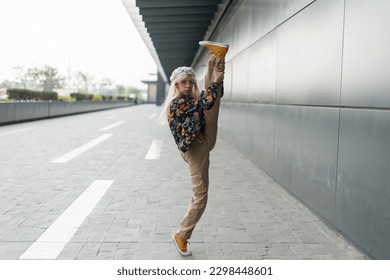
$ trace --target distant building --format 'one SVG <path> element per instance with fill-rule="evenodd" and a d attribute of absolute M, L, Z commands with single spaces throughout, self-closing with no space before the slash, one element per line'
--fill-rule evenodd
<path fill-rule="evenodd" d="M 73 91 L 74 93 L 74 90 L 68 89 L 54 89 L 53 91 L 57 92 L 59 96 L 70 97 L 70 95 Z"/>
<path fill-rule="evenodd" d="M 147 91 L 147 97 L 146 102 L 149 103 L 156 103 L 157 95 L 157 81 L 141 81 L 148 86 Z"/>
<path fill-rule="evenodd" d="M 6 99 L 7 97 L 6 88 L 0 88 L 0 99 Z"/>

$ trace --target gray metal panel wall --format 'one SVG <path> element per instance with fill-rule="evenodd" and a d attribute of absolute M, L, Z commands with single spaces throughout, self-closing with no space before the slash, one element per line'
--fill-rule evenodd
<path fill-rule="evenodd" d="M 49 116 L 57 116 L 70 114 L 72 113 L 71 109 L 72 107 L 72 103 L 70 102 L 54 102 L 49 104 Z"/>
<path fill-rule="evenodd" d="M 340 128 L 339 166 L 336 210 L 338 221 L 338 226 L 374 256 L 381 259 L 390 259 L 390 178 L 389 174 L 390 168 L 390 110 L 389 80 L 390 72 L 390 53 L 388 32 L 390 7 L 390 2 L 382 0 L 367 1 L 357 0 L 346 0 L 342 95 L 340 105 L 364 108 L 342 109 Z M 382 107 L 386 110 L 375 110 Z"/>
<path fill-rule="evenodd" d="M 337 0 L 329 0 L 327 1 L 317 1 L 294 17 L 278 28 L 278 45 L 277 58 L 278 62 L 277 69 L 277 103 L 290 104 L 333 105 L 338 105 L 340 101 L 341 59 L 342 51 L 343 11 L 344 5 L 343 1 Z"/>
<path fill-rule="evenodd" d="M 234 60 L 232 60 L 232 91 L 231 100 L 235 102 L 248 102 L 248 87 L 249 65 L 249 51 L 246 51 L 236 56 Z"/>
<path fill-rule="evenodd" d="M 273 175 L 274 123 L 274 112 L 275 106 L 270 104 L 243 103 L 223 102 L 221 104 L 219 127 L 219 132 L 223 137 L 226 140 L 234 144 L 235 147 L 265 171 Z M 231 129 L 225 124 L 232 124 L 230 125 L 236 129 Z"/>
<path fill-rule="evenodd" d="M 258 104 L 254 103 L 252 104 L 248 104 L 243 113 L 247 115 L 246 124 L 247 129 L 244 135 L 240 135 L 245 141 L 245 153 L 249 159 L 250 159 L 269 174 L 273 174 L 274 158 L 273 159 L 274 147 L 274 122 L 275 106 L 268 104 Z"/>
<path fill-rule="evenodd" d="M 0 124 L 3 123 L 7 123 L 14 120 L 15 116 L 15 104 L 13 103 L 0 103 Z"/>
<path fill-rule="evenodd" d="M 248 90 L 248 102 L 253 102 L 267 104 L 274 104 L 276 96 L 276 58 L 277 53 L 276 50 L 277 38 L 274 34 L 270 34 L 255 44 L 250 48 L 249 57 Z"/>
<path fill-rule="evenodd" d="M 14 120 L 17 121 L 29 119 L 35 119 L 44 118 L 49 116 L 48 102 L 21 102 L 19 103 L 14 103 L 15 105 L 15 111 Z"/>
<path fill-rule="evenodd" d="M 129 106 L 133 104 L 125 102 L 90 102 L 86 101 L 84 102 L 17 102 L 11 103 L 9 102 L 0 104 L 0 124 L 8 124 L 17 122 L 26 121 L 60 116 L 101 110 Z"/>
<path fill-rule="evenodd" d="M 390 245 L 390 151 L 390 111 L 370 110 L 343 109 L 341 113 L 338 179 L 336 210 L 337 224 L 339 228 L 360 244 L 365 244 L 365 249 L 376 258 L 389 259 Z"/>
<path fill-rule="evenodd" d="M 386 0 L 375 0 L 371 1 L 363 0 L 348 0 L 346 3 L 344 53 L 343 68 L 343 82 L 342 105 L 345 106 L 379 107 L 386 108 L 390 108 L 390 37 L 388 36 L 390 23 L 390 1 Z"/>
<path fill-rule="evenodd" d="M 248 129 L 247 125 L 247 121 L 246 123 L 247 117 L 246 110 L 248 106 L 244 103 L 232 103 L 231 120 L 231 124 L 236 128 L 233 132 L 232 135 L 233 139 L 233 143 L 238 149 L 244 153 L 245 153 L 246 149 L 246 138 L 248 137 L 242 137 L 247 134 Z"/>
<path fill-rule="evenodd" d="M 390 96 L 389 92 L 390 54 L 388 32 L 390 8 L 390 2 L 386 0 L 319 0 L 315 1 L 293 0 L 279 1 L 257 0 L 247 0 L 237 7 L 224 22 L 213 39 L 232 45 L 227 56 L 225 90 L 220 119 L 220 135 L 232 143 L 244 154 L 301 199 L 314 210 L 332 223 L 374 258 L 390 259 L 390 161 Z"/>
<path fill-rule="evenodd" d="M 274 164 L 274 177 L 296 195 L 332 223 L 335 221 L 334 215 L 337 159 L 338 130 L 339 120 L 339 109 L 331 108 L 291 106 L 276 106 Z"/>
<path fill-rule="evenodd" d="M 232 126 L 226 125 L 232 122 L 232 111 L 233 103 L 224 101 L 221 102 L 221 108 L 219 113 L 218 130 L 218 136 L 223 136 L 223 138 L 231 143 L 233 143 L 233 131 Z"/>

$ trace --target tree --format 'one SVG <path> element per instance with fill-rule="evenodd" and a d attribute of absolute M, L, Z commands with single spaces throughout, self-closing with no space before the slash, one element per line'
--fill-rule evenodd
<path fill-rule="evenodd" d="M 40 70 L 41 80 L 43 84 L 43 89 L 45 92 L 49 92 L 53 91 L 54 88 L 61 88 L 63 84 L 64 80 L 64 78 L 60 76 L 58 70 L 55 68 L 46 65 Z"/>
<path fill-rule="evenodd" d="M 25 88 L 26 86 L 26 76 L 27 74 L 24 66 L 18 65 L 14 67 L 13 68 L 15 72 L 16 78 L 16 83 L 20 85 L 18 86 L 21 87 Z"/>
<path fill-rule="evenodd" d="M 125 97 L 125 93 L 126 89 L 123 85 L 116 85 L 117 96 L 118 95 L 120 97 Z"/>
<path fill-rule="evenodd" d="M 59 75 L 59 71 L 57 69 L 47 65 L 46 65 L 41 68 L 36 67 L 30 68 L 28 68 L 26 76 L 27 77 L 33 80 L 35 84 L 35 89 L 36 91 L 38 86 L 42 87 L 43 91 L 47 92 L 51 92 L 55 88 L 61 88 L 63 84 L 64 78 L 63 78 Z"/>
<path fill-rule="evenodd" d="M 109 95 L 113 95 L 113 89 L 114 83 L 111 79 L 107 78 L 104 78 L 97 82 L 98 87 L 98 91 L 100 95 L 105 96 Z"/>
<path fill-rule="evenodd" d="M 26 76 L 29 77 L 34 80 L 35 86 L 35 90 L 37 90 L 37 88 L 40 82 L 41 74 L 41 70 L 36 67 L 32 68 L 28 68 Z"/>
<path fill-rule="evenodd" d="M 88 93 L 90 87 L 92 83 L 94 77 L 85 72 L 80 71 L 77 73 L 78 87 L 79 92 Z"/>
<path fill-rule="evenodd" d="M 6 89 L 14 87 L 14 82 L 8 80 L 4 80 L 0 85 L 0 88 L 6 88 Z"/>
<path fill-rule="evenodd" d="M 135 98 L 139 99 L 137 100 L 142 99 L 141 96 L 141 90 L 137 88 L 133 87 L 128 87 L 130 88 L 127 88 L 126 92 L 129 98 L 133 99 L 137 99 Z"/>

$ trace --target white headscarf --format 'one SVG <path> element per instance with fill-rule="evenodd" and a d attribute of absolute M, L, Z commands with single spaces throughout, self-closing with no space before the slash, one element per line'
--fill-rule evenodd
<path fill-rule="evenodd" d="M 183 66 L 175 69 L 172 73 L 170 77 L 170 80 L 171 82 L 176 79 L 183 75 L 188 75 L 192 76 L 193 79 L 195 79 L 195 73 L 192 67 L 189 67 Z"/>

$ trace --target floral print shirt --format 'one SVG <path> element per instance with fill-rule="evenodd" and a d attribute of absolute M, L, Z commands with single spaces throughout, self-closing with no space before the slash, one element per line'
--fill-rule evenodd
<path fill-rule="evenodd" d="M 217 89 L 218 85 L 216 83 L 212 83 L 211 85 L 206 91 L 202 91 L 200 99 L 196 99 L 191 97 L 183 96 L 178 97 L 172 100 L 170 104 L 170 109 L 168 117 L 169 126 L 179 150 L 185 153 L 189 148 L 200 132 L 204 132 L 205 124 L 204 110 L 208 110 L 213 107 L 217 96 Z"/>

